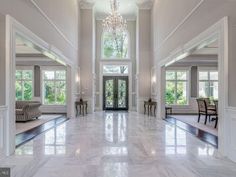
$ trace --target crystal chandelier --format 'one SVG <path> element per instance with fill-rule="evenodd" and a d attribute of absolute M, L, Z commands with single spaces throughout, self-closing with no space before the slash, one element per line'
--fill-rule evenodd
<path fill-rule="evenodd" d="M 111 11 L 109 15 L 103 21 L 103 27 L 104 31 L 111 32 L 114 36 L 118 33 L 125 31 L 127 28 L 127 23 L 126 21 L 121 15 L 118 11 L 119 4 L 118 0 L 110 0 Z"/>

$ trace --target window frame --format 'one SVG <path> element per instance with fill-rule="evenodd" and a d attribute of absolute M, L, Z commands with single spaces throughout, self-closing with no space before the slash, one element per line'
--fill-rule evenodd
<path fill-rule="evenodd" d="M 183 107 L 191 105 L 190 104 L 190 85 L 191 81 L 190 72 L 191 68 L 189 67 L 168 67 L 165 71 L 165 95 L 166 93 L 166 86 L 167 82 L 174 82 L 175 84 L 175 102 L 174 104 L 170 104 L 169 106 L 179 107 Z M 186 97 L 187 103 L 182 105 L 181 104 L 177 104 L 177 100 L 176 96 L 177 86 L 178 82 L 186 82 Z M 166 77 L 166 72 L 168 72 L 169 71 L 174 71 L 175 73 L 175 80 L 167 80 Z M 177 72 L 182 72 L 180 71 L 185 72 L 186 72 L 186 80 L 178 80 L 177 77 Z M 168 104 L 166 102 L 165 100 L 165 104 L 168 105 Z"/>
<path fill-rule="evenodd" d="M 208 88 L 207 96 L 205 96 L 209 98 L 210 97 L 209 94 L 210 83 L 213 82 L 217 82 L 219 87 L 219 71 L 217 67 L 199 67 L 198 69 L 198 73 L 197 77 L 199 78 L 197 78 L 198 84 L 198 89 L 197 87 L 198 93 L 198 97 L 200 97 L 200 93 L 199 92 L 200 82 L 207 82 Z M 202 72 L 206 72 L 208 73 L 207 78 L 208 76 L 208 80 L 200 80 L 200 78 L 199 73 Z M 210 77 L 210 72 L 218 72 L 218 80 L 211 80 Z M 218 86 L 218 90 L 219 92 L 219 88 Z M 218 91 L 218 95 L 219 97 L 219 93 Z"/>
<path fill-rule="evenodd" d="M 130 52 L 131 48 L 130 34 L 128 30 L 126 30 L 125 33 L 127 34 L 128 44 L 128 53 L 126 58 L 122 58 L 112 57 L 108 58 L 104 56 L 104 37 L 105 33 L 109 33 L 105 31 L 102 32 L 101 39 L 101 50 L 100 48 L 101 56 L 101 60 L 109 61 L 110 60 L 114 61 L 116 60 L 120 61 L 121 59 L 121 61 L 125 60 L 123 61 L 131 60 L 131 55 L 130 57 L 131 51 Z"/>
<path fill-rule="evenodd" d="M 66 106 L 67 102 L 67 72 L 66 68 L 59 66 L 55 67 L 41 67 L 41 94 L 42 92 L 41 97 L 41 101 L 43 106 Z M 46 71 L 53 71 L 55 75 L 56 70 L 57 71 L 65 71 L 66 75 L 65 80 L 56 79 L 48 80 L 45 81 L 53 81 L 54 83 L 54 87 L 55 85 L 55 83 L 59 81 L 65 81 L 66 85 L 66 89 L 65 94 L 66 95 L 65 104 L 45 104 L 44 91 L 44 81 L 45 83 L 44 76 L 44 72 Z M 56 93 L 55 96 L 56 98 Z"/>
<path fill-rule="evenodd" d="M 129 68 L 130 70 L 129 63 L 124 64 L 114 63 L 110 63 L 108 64 L 103 64 L 102 67 L 102 71 L 101 71 L 103 76 L 129 76 L 129 71 L 130 73 Z M 123 66 L 127 66 L 128 72 L 126 73 L 104 73 L 104 66 L 118 66 L 116 67 Z"/>
<path fill-rule="evenodd" d="M 32 66 L 16 66 L 15 71 L 15 85 L 17 81 L 21 81 L 21 85 L 22 87 L 22 82 L 28 81 L 32 81 L 32 97 L 31 101 L 34 97 L 34 84 L 35 86 L 34 81 L 34 67 Z M 16 71 L 32 71 L 32 80 L 24 79 L 23 80 L 21 76 L 21 80 L 16 79 Z M 15 90 L 15 99 L 17 102 L 16 95 L 16 87 Z M 28 101 L 24 99 L 20 100 L 18 101 Z M 22 93 L 22 98 L 24 98 L 23 96 L 25 95 L 23 94 Z"/>

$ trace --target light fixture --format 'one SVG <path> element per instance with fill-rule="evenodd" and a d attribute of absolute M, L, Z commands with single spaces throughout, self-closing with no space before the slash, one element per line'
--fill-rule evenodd
<path fill-rule="evenodd" d="M 104 31 L 111 32 L 114 36 L 119 33 L 124 32 L 127 28 L 127 23 L 125 19 L 123 19 L 123 18 L 119 12 L 118 13 L 119 4 L 118 0 L 110 0 L 111 11 L 109 15 L 103 21 L 103 27 Z"/>

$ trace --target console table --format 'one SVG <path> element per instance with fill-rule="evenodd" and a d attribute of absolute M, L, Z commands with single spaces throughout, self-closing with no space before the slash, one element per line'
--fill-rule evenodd
<path fill-rule="evenodd" d="M 168 115 L 172 115 L 172 107 L 168 106 L 166 106 L 165 109 L 165 113 L 166 119 Z"/>
<path fill-rule="evenodd" d="M 144 114 L 146 114 L 146 108 L 149 116 L 150 114 L 155 116 L 156 116 L 156 114 L 157 102 L 149 101 L 144 101 Z M 153 114 L 152 114 L 152 110 L 154 110 Z M 153 108 L 155 109 L 152 109 Z"/>
<path fill-rule="evenodd" d="M 84 116 L 86 112 L 87 115 L 87 111 L 88 103 L 87 101 L 76 101 L 75 103 L 76 113 L 76 117 L 80 114 L 82 114 Z M 78 106 L 79 108 L 79 114 L 78 111 Z"/>

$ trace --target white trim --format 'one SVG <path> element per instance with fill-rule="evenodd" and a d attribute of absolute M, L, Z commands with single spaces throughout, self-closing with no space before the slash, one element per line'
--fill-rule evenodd
<path fill-rule="evenodd" d="M 212 66 L 214 67 L 206 66 L 208 67 L 202 66 L 200 67 L 198 67 L 198 71 L 218 71 L 218 67 Z"/>
<path fill-rule="evenodd" d="M 175 76 L 176 78 L 173 80 L 166 80 L 166 77 L 165 80 L 165 86 L 167 81 L 172 82 L 176 83 L 175 84 L 175 93 L 177 89 L 177 86 L 178 82 L 182 82 L 180 81 L 186 82 L 186 90 L 187 104 L 183 105 L 178 105 L 177 103 L 172 105 L 168 105 L 176 108 L 190 107 L 190 97 L 191 93 L 190 95 L 191 85 L 191 67 L 167 67 L 165 71 L 165 72 L 168 71 L 173 71 L 175 72 Z M 186 80 L 179 80 L 177 79 L 176 75 L 178 71 L 182 71 L 186 72 Z M 175 102 L 177 101 L 176 99 Z"/>
<path fill-rule="evenodd" d="M 219 86 L 219 77 L 218 75 L 218 80 L 210 80 L 210 72 L 218 72 L 219 75 L 219 73 L 218 68 L 214 67 L 211 68 L 207 67 L 199 67 L 197 73 L 197 96 L 200 97 L 199 94 L 200 96 L 199 92 L 200 82 L 207 82 L 208 84 L 208 89 L 211 89 L 210 88 L 210 83 L 213 82 L 217 82 Z M 203 72 L 207 72 L 208 76 L 207 75 L 208 79 L 206 80 L 200 80 L 199 77 L 200 79 L 199 73 L 203 71 Z M 210 97 L 208 94 L 209 94 L 209 90 L 208 90 L 207 96 L 205 97 Z M 219 90 L 218 92 L 218 98 L 219 96 Z"/>
<path fill-rule="evenodd" d="M 122 76 L 128 76 L 129 80 L 129 102 L 128 100 L 129 106 L 129 111 L 132 107 L 132 89 L 133 85 L 132 80 L 132 62 L 130 61 L 100 61 L 100 73 L 99 78 L 100 76 L 99 81 L 99 93 L 103 93 L 103 77 L 104 75 L 102 71 L 103 71 L 103 65 L 128 65 L 129 75 L 125 74 Z M 100 94 L 99 99 L 99 110 L 103 110 L 103 94 Z M 116 73 L 117 77 L 118 75 Z M 115 76 L 115 75 L 111 75 L 114 76 Z M 105 76 L 107 76 L 106 74 Z"/>
<path fill-rule="evenodd" d="M 65 107 L 67 103 L 67 81 L 68 83 L 67 78 L 67 69 L 60 66 L 61 67 L 43 67 L 40 69 L 41 81 L 41 100 L 42 106 L 47 107 L 51 107 L 55 106 L 60 107 Z M 63 105 L 57 104 L 47 105 L 49 104 L 44 104 L 45 100 L 44 99 L 44 84 L 45 80 L 44 77 L 44 72 L 47 71 L 53 71 L 54 73 L 54 77 L 57 70 L 58 71 L 65 71 L 66 75 L 66 78 L 64 79 L 58 79 L 58 80 L 54 78 L 54 79 L 51 80 L 49 79 L 45 81 L 53 81 L 54 82 L 54 86 L 57 81 L 61 81 L 66 82 L 66 97 L 65 104 Z M 56 89 L 55 92 L 56 94 Z M 56 95 L 55 96 L 56 98 Z"/>
<path fill-rule="evenodd" d="M 4 130 L 4 135 L 6 140 L 5 145 L 4 152 L 6 155 L 10 155 L 14 153 L 15 147 L 15 94 L 11 94 L 15 92 L 15 62 L 16 54 L 15 44 L 16 36 L 21 37 L 31 43 L 35 47 L 43 53 L 49 55 L 52 59 L 64 62 L 70 67 L 74 68 L 73 63 L 58 50 L 41 39 L 36 35 L 9 15 L 6 15 L 6 70 L 5 75 L 6 73 L 6 85 L 5 83 L 6 89 L 6 105 L 8 108 L 6 112 L 6 121 L 4 124 L 5 129 Z M 67 114 L 69 115 L 73 112 L 72 108 L 71 110 L 67 110 Z M 72 102 L 72 98 L 67 98 L 70 100 L 66 103 L 75 104 Z M 73 84 L 75 83 L 70 83 Z"/>
<path fill-rule="evenodd" d="M 5 136 L 4 127 L 6 119 L 5 120 L 6 116 L 7 106 L 0 106 L 0 159 L 4 154 L 4 147 L 5 149 L 4 145 L 6 142 L 5 138 L 4 140 Z"/>
<path fill-rule="evenodd" d="M 227 156 L 232 159 L 231 156 L 234 151 L 227 146 L 229 140 L 228 136 L 232 136 L 229 131 L 229 125 L 227 121 L 226 113 L 226 109 L 228 106 L 228 17 L 224 17 L 224 18 L 200 34 L 189 42 L 182 46 L 181 46 L 171 53 L 171 55 L 166 58 L 162 60 L 158 63 L 158 68 L 160 71 L 159 79 L 162 80 L 163 76 L 164 66 L 175 58 L 185 53 L 197 48 L 203 44 L 207 44 L 213 41 L 218 40 L 219 51 L 218 55 L 219 79 L 219 93 L 219 126 L 218 131 L 219 131 L 218 135 L 219 139 L 219 150 L 222 154 Z M 160 94 L 158 97 L 158 101 L 160 105 L 164 104 L 163 94 L 164 89 L 160 84 Z M 158 114 L 160 118 L 164 117 L 163 106 L 158 106 L 163 108 L 158 109 Z M 236 161 L 236 157 L 234 160 Z"/>
<path fill-rule="evenodd" d="M 54 28 L 63 38 L 71 47 L 77 51 L 78 49 L 79 48 L 75 46 L 62 31 L 51 19 L 40 7 L 35 0 L 30 0 L 30 1 L 32 4 L 41 14 Z"/>

